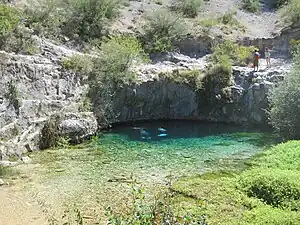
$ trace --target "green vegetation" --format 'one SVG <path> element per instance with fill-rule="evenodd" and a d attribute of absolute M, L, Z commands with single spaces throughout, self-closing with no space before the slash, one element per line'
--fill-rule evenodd
<path fill-rule="evenodd" d="M 212 56 L 210 57 L 210 61 L 214 63 L 217 63 L 221 61 L 226 61 L 225 58 L 230 60 L 232 64 L 237 65 L 243 66 L 247 65 L 251 61 L 253 52 L 254 52 L 255 48 L 254 46 L 248 46 L 250 47 L 243 46 L 236 44 L 231 41 L 227 40 L 222 43 L 214 47 Z"/>
<path fill-rule="evenodd" d="M 142 28 L 143 28 L 143 33 L 141 36 L 142 43 L 144 48 L 147 53 L 162 52 L 167 52 L 173 50 L 175 46 L 175 43 L 179 41 L 184 38 L 187 33 L 187 24 L 177 15 L 171 12 L 164 10 L 159 10 L 145 17 L 145 23 Z"/>
<path fill-rule="evenodd" d="M 80 73 L 87 73 L 87 74 L 92 71 L 93 66 L 92 59 L 90 59 L 90 57 L 78 55 L 72 55 L 71 57 L 62 59 L 62 65 L 64 69 L 69 70 Z"/>
<path fill-rule="evenodd" d="M 7 86 L 7 90 L 5 94 L 4 93 L 4 97 L 8 99 L 9 101 L 9 105 L 12 105 L 14 108 L 17 114 L 19 114 L 20 103 L 19 100 L 19 93 L 17 87 L 13 81 L 12 80 L 8 82 Z"/>
<path fill-rule="evenodd" d="M 203 3 L 203 0 L 174 0 L 173 4 L 171 8 L 176 11 L 183 14 L 184 17 L 190 18 L 194 18 L 197 16 L 200 9 Z"/>
<path fill-rule="evenodd" d="M 201 215 L 206 215 L 208 224 L 246 224 L 250 225 L 271 224 L 288 224 L 295 225 L 300 223 L 300 216 L 298 212 L 300 204 L 299 167 L 297 162 L 300 158 L 300 145 L 299 141 L 292 141 L 276 146 L 251 161 L 252 166 L 244 172 L 237 174 L 220 172 L 220 173 L 205 174 L 197 177 L 189 177 L 181 179 L 173 185 L 173 190 L 176 194 L 173 198 L 173 203 L 182 216 L 187 210 L 196 216 Z"/>
<path fill-rule="evenodd" d="M 36 43 L 31 37 L 31 32 L 27 29 L 24 26 L 21 22 L 22 12 L 15 7 L 5 4 L 0 3 L 0 50 L 11 52 L 21 53 L 28 54 L 33 54 L 37 52 Z"/>
<path fill-rule="evenodd" d="M 107 35 L 107 27 L 112 20 L 116 18 L 118 14 L 119 4 L 119 0 L 101 0 L 103 1 L 95 0 L 88 0 L 90 1 L 82 0 L 77 0 L 73 6 L 72 4 L 72 10 L 69 16 L 65 22 L 62 27 L 62 33 L 68 37 L 75 40 L 85 41 L 86 42 L 91 39 L 97 39 Z"/>
<path fill-rule="evenodd" d="M 58 144 L 60 139 L 58 129 L 58 120 L 59 116 L 57 115 L 52 115 L 52 116 L 45 124 L 41 131 L 40 140 L 40 149 L 44 149 L 51 148 L 58 146 Z"/>
<path fill-rule="evenodd" d="M 100 39 L 108 34 L 108 26 L 117 16 L 120 5 L 118 0 L 91 0 L 87 1 L 83 0 L 75 0 L 67 1 L 57 0 L 47 1 L 43 1 L 35 2 L 33 1 L 28 4 L 24 11 L 27 19 L 26 25 L 35 30 L 35 33 L 63 41 L 67 38 L 78 43 L 87 43 L 95 39 Z"/>
<path fill-rule="evenodd" d="M 115 94 L 123 87 L 132 83 L 138 82 L 136 75 L 130 68 L 134 65 L 148 60 L 139 41 L 135 37 L 127 36 L 116 36 L 106 40 L 101 46 L 100 56 L 94 59 L 93 64 L 94 64 L 92 72 L 90 74 L 90 93 L 96 114 L 97 114 L 98 118 L 103 118 L 103 123 L 107 125 L 112 121 L 114 121 L 116 115 L 112 104 Z"/>
<path fill-rule="evenodd" d="M 260 4 L 259 0 L 243 0 L 242 7 L 244 9 L 252 13 L 256 13 L 260 11 Z"/>
<path fill-rule="evenodd" d="M 15 29 L 18 25 L 20 21 L 21 17 L 19 10 L 18 10 L 14 7 L 4 4 L 0 3 L 0 19 L 1 17 L 0 24 L 0 37 L 9 33 Z"/>
<path fill-rule="evenodd" d="M 278 132 L 284 137 L 292 139 L 300 139 L 300 120 L 299 116 L 300 110 L 300 94 L 299 90 L 300 80 L 300 56 L 299 52 L 295 51 L 294 54 L 294 65 L 292 70 L 281 83 L 277 87 L 273 88 L 269 96 L 270 105 L 269 116 L 270 123 L 275 129 Z"/>
<path fill-rule="evenodd" d="M 299 25 L 300 21 L 300 1 L 298 0 L 289 0 L 287 5 L 282 9 L 282 16 L 286 21 L 287 22 L 292 24 L 293 25 Z"/>
<path fill-rule="evenodd" d="M 168 73 L 160 74 L 160 77 L 165 78 L 167 78 L 175 82 L 185 84 L 196 90 L 204 89 L 203 88 L 203 80 L 205 76 L 205 73 L 199 70 L 175 70 L 171 72 L 173 73 Z"/>
<path fill-rule="evenodd" d="M 297 54 L 300 54 L 300 40 L 296 40 L 292 39 L 290 42 L 291 50 L 291 54 L 295 56 L 297 56 Z"/>

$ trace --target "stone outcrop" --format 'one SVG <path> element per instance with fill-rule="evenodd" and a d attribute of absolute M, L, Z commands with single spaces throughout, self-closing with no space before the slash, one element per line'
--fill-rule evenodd
<path fill-rule="evenodd" d="M 78 53 L 61 46 L 57 46 L 45 40 L 40 40 L 41 53 L 34 56 L 24 56 L 0 52 L 1 67 L 0 78 L 0 161 L 12 155 L 22 156 L 24 152 L 39 150 L 39 146 L 41 131 L 52 115 L 59 115 L 57 127 L 60 136 L 67 138 L 76 143 L 93 135 L 97 132 L 97 122 L 103 118 L 96 118 L 92 112 L 80 112 L 80 106 L 82 98 L 88 90 L 87 76 L 64 70 L 61 65 L 61 59 Z M 267 94 L 273 85 L 284 78 L 284 74 L 289 71 L 290 62 L 274 62 L 274 67 L 266 71 L 253 73 L 251 68 L 233 67 L 233 84 L 226 89 L 228 99 L 219 98 L 220 93 L 216 90 L 212 94 L 216 96 L 213 102 L 208 102 L 205 93 L 195 90 L 188 85 L 175 82 L 169 79 L 160 79 L 158 75 L 162 73 L 171 72 L 175 70 L 205 70 L 207 56 L 199 58 L 192 58 L 186 55 L 171 53 L 163 56 L 155 63 L 132 68 L 138 75 L 140 79 L 140 84 L 127 87 L 118 92 L 113 104 L 118 117 L 115 122 L 125 122 L 139 120 L 170 119 L 186 119 L 205 120 L 243 124 L 247 123 L 266 124 L 265 109 L 267 105 Z M 17 91 L 17 101 L 13 102 L 7 95 L 8 85 L 11 81 Z"/>
<path fill-rule="evenodd" d="M 140 70 L 141 76 L 150 79 L 140 84 L 126 88 L 120 91 L 115 99 L 115 108 L 119 115 L 116 122 L 124 122 L 140 120 L 163 119 L 183 119 L 204 120 L 242 124 L 266 124 L 267 120 L 265 111 L 268 107 L 267 96 L 270 90 L 278 81 L 282 80 L 287 72 L 289 72 L 291 65 L 289 61 L 282 61 L 280 59 L 272 61 L 274 68 L 254 73 L 252 68 L 242 67 L 233 67 L 233 77 L 234 81 L 233 85 L 227 88 L 229 95 L 227 100 L 222 99 L 218 99 L 218 91 L 215 92 L 216 98 L 212 103 L 208 102 L 204 92 L 194 90 L 188 85 L 177 83 L 169 79 L 158 79 L 160 72 L 168 72 L 178 69 L 182 69 L 182 61 L 174 62 L 166 62 L 153 65 L 153 69 L 149 69 L 148 65 Z M 195 69 L 193 66 L 195 59 L 188 60 L 185 55 L 185 69 Z M 198 68 L 202 67 L 198 62 Z M 180 58 L 178 54 L 175 58 Z"/>
<path fill-rule="evenodd" d="M 92 116 L 90 112 L 83 113 L 79 112 L 79 108 L 82 96 L 86 94 L 88 86 L 86 82 L 87 77 L 63 69 L 60 63 L 63 57 L 70 56 L 76 52 L 52 44 L 44 40 L 40 42 L 41 46 L 41 53 L 33 56 L 18 55 L 0 52 L 1 66 L 0 73 L 0 160 L 5 158 L 9 155 L 17 155 L 21 157 L 22 154 L 29 151 L 39 150 L 40 132 L 47 120 L 54 114 L 59 114 L 61 118 L 60 130 L 62 135 L 76 141 L 86 138 L 91 135 L 95 134 L 97 128 L 96 119 Z M 12 91 L 8 88 L 11 81 L 16 91 L 17 104 L 12 104 L 12 99 L 7 98 L 7 94 Z"/>
<path fill-rule="evenodd" d="M 72 143 L 77 143 L 92 136 L 96 133 L 98 128 L 97 121 L 93 113 L 91 112 L 85 112 L 83 113 L 67 113 L 61 117 L 59 122 L 58 123 L 58 129 L 60 136 L 64 137 L 69 138 Z"/>

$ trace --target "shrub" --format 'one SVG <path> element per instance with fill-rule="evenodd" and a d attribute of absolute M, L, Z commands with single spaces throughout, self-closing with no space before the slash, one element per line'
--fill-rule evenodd
<path fill-rule="evenodd" d="M 185 84 L 189 86 L 193 89 L 195 90 L 199 90 L 203 88 L 203 80 L 205 76 L 205 73 L 199 70 L 173 70 L 172 73 L 163 73 L 159 75 L 163 78 L 167 78 L 175 82 Z"/>
<path fill-rule="evenodd" d="M 58 145 L 60 140 L 58 128 L 58 122 L 59 116 L 57 115 L 52 115 L 51 117 L 45 124 L 41 131 L 40 140 L 40 149 L 45 149 L 55 147 Z"/>
<path fill-rule="evenodd" d="M 76 55 L 77 54 L 70 56 L 72 57 L 62 59 L 62 65 L 64 69 L 69 70 L 80 73 L 88 73 L 92 71 L 93 66 L 92 59 L 89 58 L 91 57 Z"/>
<path fill-rule="evenodd" d="M 180 41 L 187 33 L 186 25 L 181 18 L 173 13 L 163 10 L 159 10 L 147 16 L 145 23 L 143 27 L 143 34 L 141 38 L 144 48 L 148 53 L 161 52 L 167 52 L 173 50 L 175 41 Z"/>
<path fill-rule="evenodd" d="M 77 39 L 87 41 L 90 39 L 100 38 L 107 34 L 107 26 L 111 21 L 117 17 L 118 13 L 119 4 L 119 0 L 88 0 L 90 1 L 82 0 L 75 0 L 75 4 L 73 6 L 72 12 L 62 27 L 63 34 L 73 39 Z"/>
<path fill-rule="evenodd" d="M 18 25 L 20 21 L 21 17 L 21 15 L 20 11 L 16 8 L 7 4 L 0 3 L 0 37 L 1 37 L 9 33 L 15 29 Z"/>
<path fill-rule="evenodd" d="M 256 47 L 252 46 L 248 47 L 239 45 L 232 42 L 232 41 L 227 40 L 222 43 L 214 47 L 213 48 L 213 53 L 210 59 L 211 62 L 216 63 L 226 56 L 231 60 L 234 65 L 240 65 L 244 66 L 248 64 L 252 58 L 252 55 Z"/>
<path fill-rule="evenodd" d="M 27 29 L 23 26 L 18 26 L 20 27 L 17 27 L 0 40 L 1 45 L 0 49 L 5 51 L 8 52 L 12 52 L 24 54 L 28 54 L 32 55 L 37 53 L 38 51 L 39 53 L 39 49 L 36 42 L 32 37 L 32 32 Z"/>
<path fill-rule="evenodd" d="M 9 100 L 9 105 L 12 105 L 14 108 L 18 116 L 19 112 L 20 105 L 19 98 L 19 93 L 17 87 L 12 80 L 8 82 L 7 87 L 7 91 L 4 96 L 6 98 Z"/>
<path fill-rule="evenodd" d="M 37 1 L 31 0 L 26 4 L 24 8 L 24 12 L 26 20 L 26 25 L 32 29 L 33 29 L 36 34 L 41 35 L 48 37 L 57 39 L 61 38 L 61 28 L 62 24 L 66 21 L 70 14 L 71 4 L 74 0 L 68 2 L 61 0 L 41 0 Z"/>
<path fill-rule="evenodd" d="M 292 39 L 290 42 L 291 50 L 291 54 L 295 56 L 297 56 L 297 54 L 300 54 L 300 40 L 296 40 Z"/>
<path fill-rule="evenodd" d="M 242 7 L 244 9 L 250 12 L 255 13 L 259 12 L 260 8 L 260 4 L 259 0 L 243 0 Z"/>
<path fill-rule="evenodd" d="M 125 85 L 137 82 L 136 74 L 130 68 L 136 63 L 146 61 L 147 59 L 139 42 L 136 38 L 129 36 L 115 36 L 105 41 L 101 47 L 100 57 L 94 59 L 94 66 L 90 78 L 90 86 L 91 88 L 90 93 L 96 114 L 97 114 L 98 118 L 102 118 L 104 124 L 107 125 L 114 121 L 117 116 L 112 105 L 113 99 L 116 93 Z"/>
<path fill-rule="evenodd" d="M 300 24 L 300 1 L 296 0 L 290 0 L 288 4 L 282 9 L 282 16 L 285 20 L 285 21 L 293 24 L 298 25 Z"/>
<path fill-rule="evenodd" d="M 249 197 L 255 197 L 274 207 L 285 207 L 289 208 L 293 210 L 300 210 L 300 176 L 299 172 L 289 170 L 271 169 L 265 169 L 263 170 L 259 169 L 250 170 L 242 174 L 241 178 L 239 182 L 242 189 L 246 192 Z"/>
<path fill-rule="evenodd" d="M 44 0 L 39 2 L 33 1 L 25 7 L 25 14 L 27 18 L 27 25 L 35 30 L 36 33 L 58 39 L 63 40 L 63 36 L 65 36 L 72 40 L 80 42 L 86 42 L 97 38 L 101 38 L 105 35 L 107 35 L 109 23 L 118 16 L 119 0 L 73 0 L 69 1 L 57 0 L 48 1 Z"/>
<path fill-rule="evenodd" d="M 296 54 L 294 57 L 294 65 L 293 69 L 278 86 L 271 90 L 268 98 L 270 103 L 269 118 L 270 124 L 274 127 L 276 131 L 280 133 L 283 137 L 293 139 L 299 139 L 300 137 L 300 89 L 299 91 L 300 83 L 300 55 Z"/>
<path fill-rule="evenodd" d="M 203 1 L 201 0 L 175 0 L 172 7 L 173 9 L 181 13 L 186 17 L 190 18 L 194 18 L 197 16 L 200 9 L 203 3 Z"/>

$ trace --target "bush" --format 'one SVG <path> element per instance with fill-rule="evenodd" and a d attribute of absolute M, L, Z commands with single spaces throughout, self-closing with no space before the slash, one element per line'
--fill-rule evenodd
<path fill-rule="evenodd" d="M 27 25 L 35 30 L 36 33 L 61 40 L 64 40 L 62 36 L 65 36 L 72 40 L 80 42 L 87 42 L 94 39 L 101 38 L 105 35 L 107 35 L 109 23 L 118 16 L 119 0 L 73 0 L 69 1 L 57 0 L 47 1 L 43 0 L 38 2 L 34 1 L 25 8 L 25 12 L 27 19 Z"/>
<path fill-rule="evenodd" d="M 61 39 L 61 25 L 68 19 L 70 12 L 71 4 L 74 0 L 68 2 L 61 0 L 41 0 L 37 1 L 31 0 L 26 4 L 24 8 L 24 12 L 26 20 L 26 24 L 29 28 L 33 29 L 36 34 L 41 35 L 55 39 Z"/>
<path fill-rule="evenodd" d="M 24 54 L 28 54 L 32 55 L 37 53 L 38 51 L 39 53 L 39 49 L 36 42 L 32 37 L 32 32 L 27 29 L 23 26 L 18 26 L 20 27 L 17 27 L 0 40 L 1 45 L 0 49 L 5 51 L 8 52 L 12 52 Z"/>
<path fill-rule="evenodd" d="M 32 38 L 31 32 L 23 26 L 21 22 L 22 12 L 15 7 L 7 4 L 0 4 L 0 19 L 1 17 L 0 24 L 0 50 L 3 50 L 9 52 L 21 53 L 26 54 L 35 54 L 38 50 L 36 46 L 36 42 Z"/>
<path fill-rule="evenodd" d="M 62 65 L 64 69 L 69 70 L 80 73 L 87 73 L 87 74 L 92 71 L 93 65 L 92 60 L 90 57 L 77 55 L 70 56 L 72 57 L 62 59 Z"/>
<path fill-rule="evenodd" d="M 299 91 L 300 83 L 300 55 L 297 53 L 294 57 L 294 65 L 293 69 L 278 86 L 271 91 L 268 98 L 270 103 L 269 118 L 270 123 L 278 133 L 280 133 L 283 137 L 291 139 L 300 139 L 300 89 Z"/>
<path fill-rule="evenodd" d="M 0 24 L 0 38 L 6 35 L 12 31 L 17 27 L 20 22 L 21 16 L 21 12 L 17 9 L 14 7 L 7 4 L 4 4 L 0 3 L 0 19 L 1 17 Z"/>
<path fill-rule="evenodd" d="M 141 45 L 139 41 L 135 38 L 130 36 L 115 36 L 105 41 L 101 47 L 100 57 L 94 59 L 94 66 L 90 76 L 90 96 L 92 100 L 97 117 L 102 119 L 101 123 L 107 125 L 114 121 L 117 116 L 112 105 L 113 99 L 115 95 L 124 85 L 128 85 L 135 82 L 138 82 L 136 75 L 131 69 L 133 65 L 147 60 Z"/>
<path fill-rule="evenodd" d="M 51 117 L 45 124 L 41 131 L 40 144 L 40 149 L 44 149 L 51 148 L 58 146 L 60 140 L 58 128 L 58 122 L 59 116 L 57 115 L 52 115 Z"/>
<path fill-rule="evenodd" d="M 255 13 L 259 12 L 260 10 L 260 4 L 259 0 L 243 0 L 242 7 L 244 9 L 250 12 Z"/>
<path fill-rule="evenodd" d="M 91 39 L 95 39 L 100 38 L 107 35 L 107 27 L 112 20 L 116 18 L 118 14 L 119 4 L 120 0 L 88 0 L 90 1 L 82 0 L 75 0 L 75 4 L 73 6 L 72 12 L 70 16 L 62 26 L 62 30 L 65 35 L 72 39 L 78 39 L 86 42 Z"/>
<path fill-rule="evenodd" d="M 288 4 L 282 9 L 282 16 L 285 20 L 285 21 L 293 24 L 298 25 L 300 24 L 300 1 L 298 0 L 290 0 Z"/>
<path fill-rule="evenodd" d="M 292 55 L 297 56 L 299 54 L 300 56 L 300 40 L 296 40 L 292 39 L 290 42 L 290 46 L 291 52 Z"/>
<path fill-rule="evenodd" d="M 173 70 L 172 73 L 164 73 L 160 74 L 160 77 L 169 79 L 177 83 L 185 84 L 191 87 L 192 89 L 197 90 L 203 89 L 203 80 L 205 76 L 205 73 L 199 70 Z"/>
<path fill-rule="evenodd" d="M 175 0 L 172 7 L 171 7 L 172 9 L 177 11 L 181 13 L 186 17 L 190 18 L 194 18 L 197 16 L 200 9 L 203 3 L 203 1 L 201 0 Z"/>
<path fill-rule="evenodd" d="M 19 98 L 19 93 L 17 87 L 12 80 L 8 82 L 7 87 L 7 92 L 3 96 L 9 100 L 9 105 L 12 105 L 14 108 L 18 116 L 19 112 L 20 105 Z"/>
<path fill-rule="evenodd" d="M 248 64 L 252 59 L 252 55 L 256 47 L 252 46 L 248 47 L 239 45 L 232 42 L 232 41 L 227 40 L 222 43 L 214 47 L 213 48 L 213 52 L 212 56 L 209 57 L 210 61 L 214 63 L 218 63 L 222 58 L 227 57 L 231 60 L 234 65 L 239 65 L 244 66 Z"/>
<path fill-rule="evenodd" d="M 262 170 L 260 169 L 256 169 L 250 170 L 242 174 L 241 178 L 239 182 L 243 191 L 245 191 L 249 197 L 254 197 L 262 200 L 267 204 L 275 207 L 284 208 L 289 208 L 292 210 L 300 211 L 300 173 L 295 171 L 288 170 L 274 169 L 266 169 Z"/>
<path fill-rule="evenodd" d="M 163 10 L 161 10 L 147 16 L 145 23 L 143 27 L 143 34 L 141 38 L 144 48 L 147 53 L 162 52 L 167 52 L 173 50 L 175 41 L 180 41 L 187 33 L 187 29 L 186 25 L 182 19 L 178 16 L 173 13 Z"/>

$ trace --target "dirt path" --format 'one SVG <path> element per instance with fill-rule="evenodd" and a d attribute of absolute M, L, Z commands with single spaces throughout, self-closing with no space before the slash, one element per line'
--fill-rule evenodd
<path fill-rule="evenodd" d="M 0 187 L 0 225 L 45 225 L 49 224 L 40 207 L 35 203 L 33 199 L 28 198 L 23 192 L 13 187 L 7 187 L 3 186 L 5 187 Z"/>

